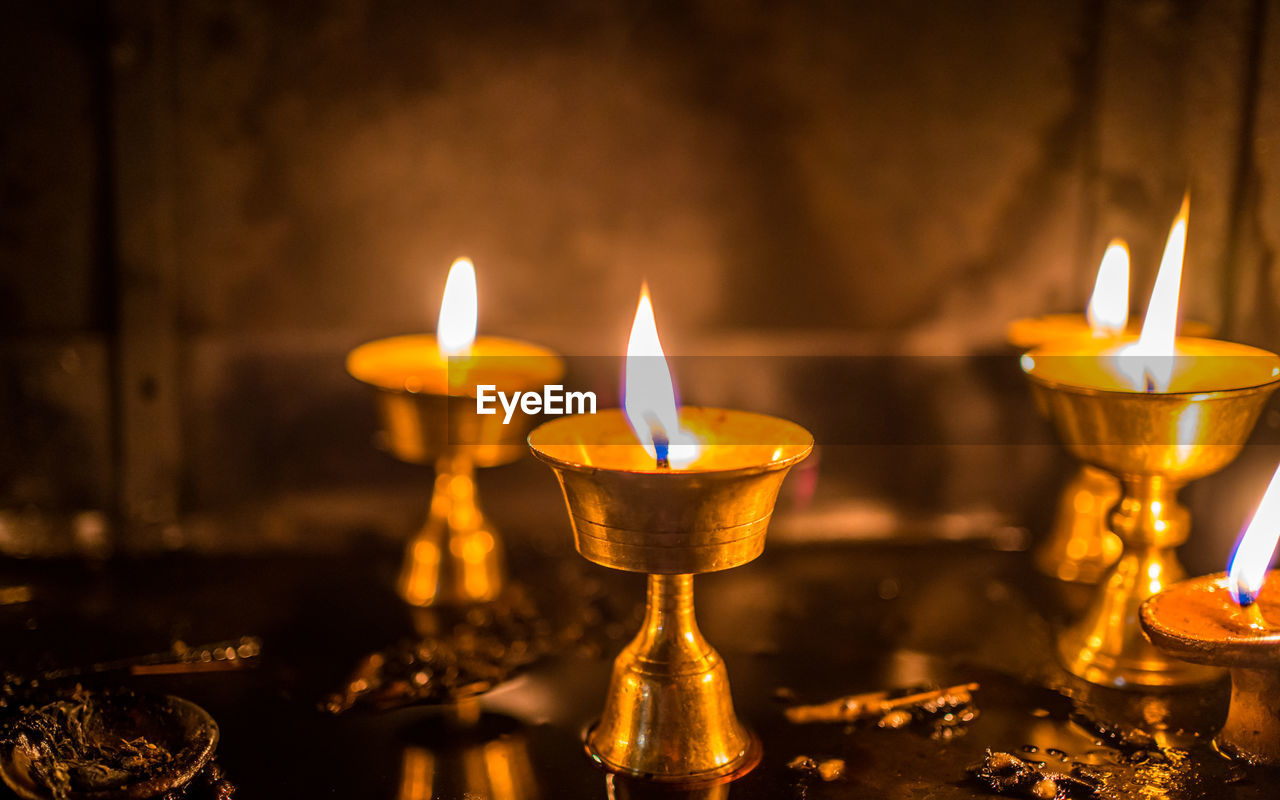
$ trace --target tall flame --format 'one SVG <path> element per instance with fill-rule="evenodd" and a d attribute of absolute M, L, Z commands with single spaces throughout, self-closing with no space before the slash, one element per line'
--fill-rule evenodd
<path fill-rule="evenodd" d="M 1182 205 L 1170 232 L 1150 299 L 1139 340 L 1121 352 L 1121 369 L 1135 386 L 1150 391 L 1164 391 L 1168 389 L 1173 373 L 1181 276 L 1185 250 L 1189 212 L 1189 194 L 1184 196 Z"/>
<path fill-rule="evenodd" d="M 642 290 L 627 348 L 624 395 L 625 414 L 639 441 L 647 453 L 659 463 L 665 461 L 673 468 L 686 466 L 698 457 L 700 446 L 695 436 L 680 427 L 674 388 L 666 359 L 659 340 L 647 285 Z"/>
<path fill-rule="evenodd" d="M 1233 598 L 1242 606 L 1249 606 L 1256 600 L 1266 578 L 1266 572 L 1280 536 L 1280 467 L 1278 467 L 1253 517 L 1240 540 L 1232 556 L 1228 572 L 1228 585 Z"/>
<path fill-rule="evenodd" d="M 452 264 L 445 286 L 437 326 L 437 345 L 442 356 L 465 356 L 469 354 L 476 337 L 478 305 L 475 271 L 472 262 L 466 258 L 459 258 Z"/>
<path fill-rule="evenodd" d="M 1105 252 L 1098 271 L 1094 289 L 1086 310 L 1086 316 L 1091 332 L 1098 337 L 1118 336 L 1123 333 L 1128 323 L 1129 305 L 1130 258 L 1126 242 L 1117 238 L 1110 242 Z"/>

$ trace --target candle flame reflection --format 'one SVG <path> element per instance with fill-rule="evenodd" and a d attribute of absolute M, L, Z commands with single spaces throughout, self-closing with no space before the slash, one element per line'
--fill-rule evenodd
<path fill-rule="evenodd" d="M 478 306 L 475 271 L 472 262 L 466 258 L 458 258 L 452 265 L 446 281 L 436 330 L 438 350 L 443 357 L 468 355 L 476 338 Z"/>
<path fill-rule="evenodd" d="M 1120 239 L 1113 239 L 1106 249 L 1097 274 L 1095 286 L 1086 310 L 1086 317 L 1091 331 L 1095 337 L 1119 336 L 1128 324 L 1129 307 L 1130 256 L 1126 243 Z"/>
<path fill-rule="evenodd" d="M 1135 388 L 1151 391 L 1167 391 L 1173 376 L 1181 275 L 1184 258 L 1189 214 L 1189 193 L 1184 198 L 1179 212 L 1171 228 L 1144 320 L 1139 341 L 1118 351 L 1118 369 Z"/>
<path fill-rule="evenodd" d="M 697 438 L 680 427 L 675 393 L 668 365 L 659 340 L 647 285 L 642 290 L 627 348 L 624 393 L 625 414 L 640 443 L 657 463 L 665 459 L 673 469 L 686 466 L 697 458 L 700 448 Z"/>
<path fill-rule="evenodd" d="M 1236 547 L 1231 559 L 1228 571 L 1228 586 L 1233 597 L 1241 606 L 1248 606 L 1254 603 L 1266 579 L 1266 573 L 1278 540 L 1280 540 L 1280 467 L 1278 467 L 1253 517 Z"/>

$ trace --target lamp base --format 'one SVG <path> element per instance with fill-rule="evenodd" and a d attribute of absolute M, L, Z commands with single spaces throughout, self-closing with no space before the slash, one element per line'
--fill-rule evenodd
<path fill-rule="evenodd" d="M 608 771 L 666 783 L 693 784 L 718 781 L 745 774 L 759 762 L 761 750 L 757 739 L 740 723 L 734 713 L 726 668 L 718 653 L 705 641 L 697 627 L 693 610 L 692 575 L 650 575 L 645 622 L 639 634 L 616 659 L 604 710 L 600 721 L 587 732 L 585 744 L 588 754 Z"/>
<path fill-rule="evenodd" d="M 499 596 L 505 582 L 505 567 L 501 542 L 492 526 L 476 504 L 473 466 L 469 460 L 455 457 L 443 457 L 438 460 L 430 512 L 426 522 L 409 543 L 397 585 L 401 598 L 411 606 L 463 605 L 490 602 Z"/>
<path fill-rule="evenodd" d="M 1061 662 L 1067 671 L 1091 683 L 1118 688 L 1148 687 L 1153 688 L 1186 686 L 1213 682 L 1221 678 L 1223 673 L 1220 669 L 1182 662 L 1165 656 L 1148 644 L 1132 643 L 1117 653 L 1094 645 L 1087 630 L 1076 627 L 1063 632 L 1058 641 L 1058 651 Z"/>
<path fill-rule="evenodd" d="M 1062 491 L 1050 534 L 1034 555 L 1035 567 L 1043 574 L 1067 582 L 1096 583 L 1118 558 L 1123 546 L 1118 536 L 1110 531 L 1108 522 L 1109 512 L 1120 499 L 1120 482 L 1112 475 L 1093 466 L 1082 465 Z"/>
<path fill-rule="evenodd" d="M 1276 704 L 1276 698 L 1280 696 L 1280 670 L 1273 669 L 1236 667 L 1231 669 L 1232 692 L 1227 720 L 1215 740 L 1215 745 L 1225 753 L 1252 763 L 1274 765 L 1280 764 L 1280 708 Z"/>
<path fill-rule="evenodd" d="M 1181 661 L 1162 652 L 1149 642 L 1139 624 L 1140 607 L 1148 598 L 1169 584 L 1183 578 L 1185 573 L 1171 548 L 1148 544 L 1132 544 L 1099 583 L 1091 605 L 1081 621 L 1061 633 L 1058 640 L 1059 657 L 1067 671 L 1091 683 L 1119 688 L 1138 687 L 1169 687 L 1211 682 L 1223 676 L 1220 669 Z"/>
<path fill-rule="evenodd" d="M 1280 632 L 1272 620 L 1280 619 L 1280 592 L 1270 591 L 1277 583 L 1268 581 L 1254 603 L 1242 607 L 1234 597 L 1227 574 L 1221 573 L 1181 582 L 1155 596 L 1142 607 L 1142 624 L 1151 641 L 1169 654 L 1199 663 L 1230 668 L 1231 694 L 1226 719 L 1214 741 L 1220 752 L 1256 764 L 1280 765 L 1280 663 L 1276 658 Z"/>

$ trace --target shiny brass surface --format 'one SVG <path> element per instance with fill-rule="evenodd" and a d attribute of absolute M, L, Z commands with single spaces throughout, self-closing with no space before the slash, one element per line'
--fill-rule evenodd
<path fill-rule="evenodd" d="M 1062 490 L 1050 534 L 1034 553 L 1034 563 L 1039 572 L 1064 581 L 1095 584 L 1120 555 L 1122 544 L 1118 536 L 1111 531 L 1108 519 L 1111 510 L 1120 499 L 1120 484 L 1112 474 L 1086 464 L 1082 466 Z"/>
<path fill-rule="evenodd" d="M 762 553 L 766 530 L 779 489 L 789 468 L 805 458 L 812 449 L 812 435 L 794 423 L 754 413 L 687 407 L 681 410 L 681 423 L 702 437 L 705 452 L 690 468 L 659 470 L 637 444 L 621 411 L 611 409 L 592 416 L 568 417 L 544 423 L 529 435 L 534 454 L 551 466 L 564 490 L 578 552 L 590 561 L 615 569 L 654 574 L 694 574 L 733 568 L 752 560 Z"/>
<path fill-rule="evenodd" d="M 503 414 L 477 415 L 474 385 L 487 382 L 506 392 L 534 389 L 561 379 L 563 360 L 543 348 L 511 340 L 484 337 L 476 341 L 471 368 L 457 366 L 439 357 L 433 336 L 406 336 L 374 341 L 353 350 L 346 361 L 349 373 L 374 389 L 380 426 L 379 444 L 398 460 L 419 464 L 435 464 L 436 473 L 428 517 L 409 542 L 396 588 L 405 602 L 413 606 L 454 605 L 492 601 L 502 590 L 506 573 L 500 537 L 478 507 L 473 469 L 510 463 L 524 454 L 524 439 L 534 419 L 518 411 L 505 426 Z"/>
<path fill-rule="evenodd" d="M 605 707 L 599 722 L 590 730 L 586 742 L 589 754 L 608 769 L 660 781 L 695 781 L 746 772 L 759 760 L 760 746 L 734 715 L 727 672 L 719 654 L 702 638 L 693 613 L 693 575 L 650 575 L 645 620 L 641 630 L 615 661 Z"/>
<path fill-rule="evenodd" d="M 1115 475 L 1121 481 L 1121 499 L 1109 516 L 1110 528 L 1124 544 L 1119 560 L 1105 573 L 1083 618 L 1058 638 L 1059 655 L 1066 670 L 1093 683 L 1116 686 L 1174 686 L 1213 680 L 1219 672 L 1174 659 L 1152 646 L 1142 634 L 1138 621 L 1139 607 L 1149 597 L 1186 575 L 1173 550 L 1187 538 L 1190 523 L 1188 511 L 1177 501 L 1177 492 L 1188 482 L 1220 470 L 1237 456 L 1277 380 L 1270 370 L 1280 359 L 1250 348 L 1231 346 L 1271 357 L 1256 364 L 1215 363 L 1214 368 L 1226 374 L 1236 369 L 1247 380 L 1243 388 L 1167 393 L 1096 389 L 1063 381 L 1064 365 L 1041 372 L 1043 349 L 1030 351 L 1034 366 L 1027 370 L 1038 405 L 1054 423 L 1067 448 L 1081 461 Z"/>
<path fill-rule="evenodd" d="M 469 458 L 462 454 L 440 457 L 437 461 L 434 488 L 427 520 L 409 542 L 397 584 L 401 597 L 412 606 L 455 605 L 492 601 L 500 594 L 505 580 L 505 560 L 501 540 L 477 504 L 473 468 Z"/>
<path fill-rule="evenodd" d="M 1050 532 L 1034 553 L 1033 562 L 1039 572 L 1063 581 L 1092 584 L 1097 582 L 1117 560 L 1123 547 L 1120 540 L 1110 529 L 1108 517 L 1113 506 L 1119 501 L 1120 487 L 1115 476 L 1086 464 L 1080 467 L 1061 492 Z M 1084 313 L 1063 313 L 1018 319 L 1010 323 L 1006 331 L 1006 341 L 1021 352 L 1052 342 L 1073 339 L 1094 340 Z M 1183 320 L 1179 331 L 1183 336 L 1200 337 L 1212 335 L 1212 326 L 1193 320 Z M 1128 332 L 1135 335 L 1140 332 L 1140 321 L 1130 320 Z"/>
<path fill-rule="evenodd" d="M 645 620 L 639 635 L 616 658 L 602 717 L 586 736 L 589 754 L 609 771 L 658 782 L 691 785 L 724 780 L 749 771 L 760 759 L 758 742 L 735 717 L 724 663 L 698 630 L 693 607 L 693 574 L 726 569 L 748 562 L 760 554 L 778 491 L 787 471 L 812 451 L 812 435 L 793 423 L 758 414 L 688 407 L 681 410 L 681 425 L 696 432 L 704 447 L 703 455 L 686 469 L 659 469 L 636 442 L 620 410 L 554 420 L 535 429 L 528 439 L 535 454 L 552 467 L 564 492 L 578 550 L 585 558 L 614 569 L 650 573 Z"/>
<path fill-rule="evenodd" d="M 1200 664 L 1229 668 L 1232 686 L 1228 716 L 1215 741 L 1221 750 L 1255 763 L 1280 764 L 1280 574 L 1272 573 L 1254 605 L 1243 609 L 1231 598 L 1224 572 L 1181 582 L 1150 598 L 1141 609 L 1141 623 L 1153 644 L 1173 657 Z"/>

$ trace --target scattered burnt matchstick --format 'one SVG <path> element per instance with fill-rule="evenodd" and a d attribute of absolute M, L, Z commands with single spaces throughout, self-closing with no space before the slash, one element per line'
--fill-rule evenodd
<path fill-rule="evenodd" d="M 844 696 L 828 702 L 819 704 L 793 706 L 785 711 L 788 720 L 796 724 L 842 722 L 846 723 L 884 717 L 892 712 L 918 709 L 933 713 L 945 708 L 957 708 L 972 703 L 972 694 L 980 688 L 979 683 L 969 683 L 895 696 L 890 690 Z"/>
<path fill-rule="evenodd" d="M 136 676 L 186 674 L 235 670 L 251 665 L 261 652 L 262 641 L 256 636 L 244 636 L 237 639 L 192 646 L 176 640 L 168 651 L 82 666 L 48 671 L 41 676 L 43 680 L 54 681 L 120 672 Z"/>
<path fill-rule="evenodd" d="M 799 724 L 814 723 L 854 723 L 875 720 L 879 728 L 898 729 L 910 727 L 924 727 L 933 738 L 949 739 L 963 732 L 963 728 L 978 717 L 978 710 L 973 704 L 973 693 L 979 689 L 979 683 L 968 683 L 938 689 L 901 691 L 880 691 L 846 696 L 821 704 L 793 706 L 785 711 L 788 721 Z"/>
<path fill-rule="evenodd" d="M 1098 797 L 1102 782 L 1100 776 L 1085 765 L 1077 764 L 1072 766 L 1069 772 L 1054 772 L 1006 752 L 992 751 L 988 749 L 984 760 L 967 768 L 969 775 L 990 792 L 1002 795 L 1027 798 L 1031 800 L 1079 800 Z"/>

